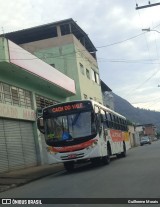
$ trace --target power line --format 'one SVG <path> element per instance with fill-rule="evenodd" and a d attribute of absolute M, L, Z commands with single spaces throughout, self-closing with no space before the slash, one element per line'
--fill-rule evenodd
<path fill-rule="evenodd" d="M 150 0 L 148 5 L 140 6 L 139 7 L 137 3 L 136 5 L 136 10 L 142 9 L 146 8 L 160 5 L 160 3 L 156 3 L 152 4 L 151 5 Z"/>

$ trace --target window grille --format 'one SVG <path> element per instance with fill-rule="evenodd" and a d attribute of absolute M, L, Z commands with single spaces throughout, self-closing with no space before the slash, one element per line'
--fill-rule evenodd
<path fill-rule="evenodd" d="M 12 86 L 8 84 L 0 82 L 0 102 L 6 104 L 14 105 L 25 108 L 32 108 L 32 103 L 31 92 L 24 89 L 19 88 L 14 86 Z"/>

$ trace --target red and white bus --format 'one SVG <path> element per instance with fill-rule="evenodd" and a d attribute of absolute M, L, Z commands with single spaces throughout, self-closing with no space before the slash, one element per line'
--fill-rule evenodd
<path fill-rule="evenodd" d="M 43 115 L 39 117 L 37 122 L 39 130 L 44 134 L 47 147 L 49 152 L 53 157 L 55 163 L 63 162 L 66 170 L 70 171 L 74 169 L 74 164 L 88 160 L 94 163 L 101 162 L 105 164 L 109 164 L 110 160 L 110 156 L 115 155 L 118 157 L 126 157 L 126 150 L 125 137 L 128 136 L 126 118 L 110 109 L 92 100 L 81 100 L 79 101 L 74 101 L 62 103 L 54 105 L 48 107 L 43 109 Z"/>

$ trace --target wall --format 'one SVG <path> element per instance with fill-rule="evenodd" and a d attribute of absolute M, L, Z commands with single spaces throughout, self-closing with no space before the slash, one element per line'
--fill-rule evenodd
<path fill-rule="evenodd" d="M 8 43 L 7 39 L 0 37 L 0 62 L 5 62 L 3 61 L 8 62 L 9 62 L 9 58 L 8 47 Z"/>
<path fill-rule="evenodd" d="M 31 52 L 41 59 L 48 63 L 49 64 L 54 64 L 56 69 L 57 69 L 71 78 L 75 81 L 76 87 L 76 95 L 69 98 L 67 99 L 70 100 L 84 99 L 84 94 L 86 94 L 90 99 L 90 97 L 94 99 L 94 97 L 95 97 L 97 101 L 103 103 L 102 99 L 101 86 L 96 83 L 90 79 L 90 81 L 84 74 L 83 76 L 80 72 L 79 62 L 80 63 L 84 65 L 84 69 L 88 69 L 91 70 L 91 67 L 99 74 L 98 66 L 96 61 L 92 56 L 71 33 L 68 35 L 62 36 L 33 42 L 21 45 L 23 48 Z"/>

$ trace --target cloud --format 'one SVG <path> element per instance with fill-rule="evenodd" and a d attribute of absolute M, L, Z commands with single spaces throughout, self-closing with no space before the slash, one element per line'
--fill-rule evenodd
<path fill-rule="evenodd" d="M 93 43 L 96 47 L 108 45 L 112 43 L 119 42 L 130 38 L 142 33 L 141 28 L 153 28 L 160 23 L 159 10 L 158 6 L 153 8 L 136 11 L 135 8 L 135 1 L 114 0 L 110 1 L 90 0 L 80 0 L 75 2 L 75 0 L 13 0 L 15 1 L 6 0 L 4 1 L 0 0 L 1 5 L 0 10 L 1 15 L 0 24 L 3 28 L 5 32 L 8 32 L 35 26 L 62 20 L 69 18 L 73 18 L 82 29 L 86 32 Z M 149 91 L 151 99 L 158 96 L 159 92 L 156 88 L 160 79 L 160 74 L 158 73 L 152 76 L 159 66 L 154 63 L 158 63 L 160 54 L 159 47 L 160 34 L 154 32 L 150 32 L 124 42 L 107 47 L 99 48 L 97 53 L 100 75 L 102 79 L 114 92 L 132 102 L 134 101 L 143 102 L 143 98 L 147 103 L 146 95 L 147 97 L 147 91 Z M 140 4 L 145 5 L 147 1 L 141 1 Z M 159 30 L 160 26 L 155 29 Z M 135 89 L 139 86 L 139 90 Z M 135 93 L 131 93 L 134 89 Z M 146 81 L 149 77 L 150 79 Z"/>

